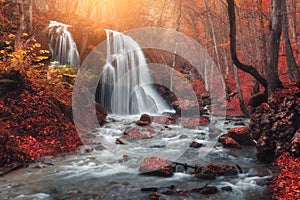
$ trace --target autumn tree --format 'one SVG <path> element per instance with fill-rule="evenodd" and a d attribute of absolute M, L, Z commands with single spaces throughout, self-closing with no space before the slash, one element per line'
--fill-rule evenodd
<path fill-rule="evenodd" d="M 292 74 L 292 76 L 296 78 L 298 83 L 299 73 L 298 66 L 297 66 L 291 45 L 289 37 L 289 28 L 287 10 L 286 0 L 272 0 L 272 12 L 270 20 L 270 36 L 269 40 L 267 60 L 265 65 L 266 76 L 260 73 L 256 68 L 251 65 L 244 64 L 239 60 L 237 52 L 236 37 L 236 30 L 237 32 L 236 24 L 235 5 L 234 0 L 227 0 L 228 6 L 228 13 L 230 24 L 230 48 L 232 60 L 235 65 L 240 69 L 252 75 L 259 83 L 265 87 L 269 95 L 279 88 L 283 86 L 279 78 L 278 68 L 279 52 L 281 37 L 282 32 L 284 32 L 286 47 L 286 53 L 287 63 Z"/>

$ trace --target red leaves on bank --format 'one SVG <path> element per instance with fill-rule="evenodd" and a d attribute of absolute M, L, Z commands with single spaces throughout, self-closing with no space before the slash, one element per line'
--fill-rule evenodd
<path fill-rule="evenodd" d="M 300 157 L 295 158 L 288 153 L 285 153 L 278 157 L 276 161 L 278 165 L 281 169 L 281 171 L 277 178 L 275 179 L 273 184 L 274 190 L 274 198 L 280 200 L 293 200 L 300 199 Z"/>
<path fill-rule="evenodd" d="M 20 78 L 21 74 L 18 72 L 14 71 L 16 79 L 16 82 L 21 81 L 22 88 L 16 88 L 5 94 L 1 94 L 0 103 L 0 123 L 1 127 L 0 132 L 0 167 L 5 166 L 13 162 L 23 162 L 25 163 L 36 158 L 46 155 L 66 152 L 75 151 L 78 146 L 82 144 L 74 125 L 71 120 L 72 116 L 69 116 L 71 112 L 71 108 L 52 97 L 49 92 L 45 91 L 40 85 L 34 84 L 25 78 Z M 6 74 L 2 74 L 0 78 L 5 78 Z M 72 93 L 71 89 L 68 93 Z M 70 99 L 66 99 L 66 101 L 70 101 Z"/>

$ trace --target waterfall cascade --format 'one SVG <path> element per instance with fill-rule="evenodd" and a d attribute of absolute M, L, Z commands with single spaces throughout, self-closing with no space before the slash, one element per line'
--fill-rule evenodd
<path fill-rule="evenodd" d="M 125 115 L 145 113 L 161 113 L 170 109 L 161 96 L 157 93 L 153 87 L 151 78 L 144 54 L 138 44 L 130 37 L 122 33 L 110 30 L 106 30 L 107 40 L 107 63 L 104 67 L 101 85 L 101 93 L 100 102 L 105 108 L 113 114 L 121 115 Z"/>
<path fill-rule="evenodd" d="M 50 21 L 49 28 L 49 46 L 52 56 L 52 60 L 62 65 L 65 65 L 77 67 L 80 65 L 80 58 L 75 41 L 73 39 L 71 34 L 68 30 L 69 25 L 54 21 Z"/>

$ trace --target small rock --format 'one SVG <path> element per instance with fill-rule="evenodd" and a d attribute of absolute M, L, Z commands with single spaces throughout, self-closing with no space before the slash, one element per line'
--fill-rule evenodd
<path fill-rule="evenodd" d="M 139 170 L 140 171 L 142 175 L 156 176 L 163 177 L 170 177 L 174 174 L 172 165 L 169 162 L 162 158 L 156 157 L 148 157 L 150 158 L 145 158 L 143 162 L 141 164 Z"/>
<path fill-rule="evenodd" d="M 136 124 L 139 126 L 146 126 L 150 124 L 148 121 L 145 121 L 140 120 L 136 121 Z"/>
<path fill-rule="evenodd" d="M 204 145 L 195 141 L 193 141 L 190 145 L 191 148 L 200 148 Z"/>
<path fill-rule="evenodd" d="M 231 148 L 240 149 L 241 147 L 239 143 L 237 142 L 227 134 L 225 134 L 221 135 L 218 139 L 218 140 L 222 145 L 225 148 Z"/>
<path fill-rule="evenodd" d="M 222 189 L 221 190 L 225 191 L 232 192 L 233 190 L 231 186 L 224 186 L 220 188 Z"/>
<path fill-rule="evenodd" d="M 149 130 L 140 129 L 138 128 L 133 128 L 129 127 L 125 129 L 123 134 L 122 138 L 124 138 L 128 140 L 129 139 L 149 139 L 153 138 L 153 134 L 151 134 L 155 131 L 149 129 Z"/>
<path fill-rule="evenodd" d="M 152 120 L 150 115 L 146 114 L 142 114 L 140 118 L 140 120 L 136 121 L 136 124 L 139 126 L 146 126 L 152 123 Z"/>
<path fill-rule="evenodd" d="M 158 193 L 155 192 L 155 193 L 149 195 L 149 200 L 159 200 L 159 196 L 160 197 Z"/>
<path fill-rule="evenodd" d="M 117 138 L 115 143 L 121 145 L 125 144 L 122 140 L 118 139 Z"/>
<path fill-rule="evenodd" d="M 217 175 L 222 176 L 228 176 L 237 175 L 238 173 L 238 171 L 236 167 L 231 165 L 221 165 L 211 164 L 207 164 L 206 167 L 211 170 Z"/>
<path fill-rule="evenodd" d="M 192 192 L 196 192 L 198 193 L 207 195 L 211 194 L 215 194 L 219 191 L 218 190 L 216 186 L 205 186 L 201 188 L 196 188 L 192 190 Z"/>
<path fill-rule="evenodd" d="M 216 178 L 216 175 L 214 171 L 205 167 L 201 167 L 197 169 L 195 169 L 196 177 L 201 178 L 199 179 L 212 180 Z"/>
<path fill-rule="evenodd" d="M 227 134 L 242 146 L 254 146 L 256 145 L 252 137 L 252 135 L 249 127 L 242 127 L 240 128 L 236 128 L 230 129 L 227 133 Z"/>

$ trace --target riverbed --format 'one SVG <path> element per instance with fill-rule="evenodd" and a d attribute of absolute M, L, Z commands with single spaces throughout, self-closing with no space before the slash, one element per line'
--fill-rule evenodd
<path fill-rule="evenodd" d="M 213 199 L 217 200 L 230 199 L 271 199 L 270 189 L 268 185 L 273 176 L 273 165 L 257 162 L 255 155 L 255 147 L 244 147 L 240 149 L 225 149 L 216 141 L 219 136 L 231 128 L 249 124 L 249 119 L 241 117 L 229 117 L 215 121 L 214 126 L 208 125 L 183 127 L 180 123 L 167 125 L 156 120 L 149 127 L 138 127 L 134 122 L 139 116 L 126 117 L 114 116 L 108 116 L 108 123 L 102 127 L 84 136 L 83 140 L 88 142 L 75 154 L 71 154 L 54 157 L 49 156 L 41 159 L 25 168 L 15 171 L 0 178 L 0 199 L 31 199 L 44 199 L 48 200 L 57 199 L 102 199 L 109 200 L 114 199 L 119 200 L 148 199 L 153 192 L 142 192 L 141 188 L 157 188 L 161 199 Z M 220 165 L 238 165 L 242 171 L 236 175 L 226 176 L 219 176 L 214 180 L 202 180 L 191 174 L 179 170 L 171 177 L 165 178 L 140 175 L 139 167 L 144 158 L 154 156 L 161 157 L 171 162 L 187 163 L 192 166 L 196 165 L 203 166 L 209 163 Z M 217 186 L 218 190 L 216 194 L 207 195 L 190 192 L 192 189 L 206 186 L 207 185 Z M 124 131 L 137 130 L 146 137 L 140 138 L 123 138 Z M 189 148 L 189 144 L 193 141 L 203 144 L 201 148 Z M 171 194 L 163 193 L 169 187 L 175 192 Z M 117 139 L 121 140 L 124 144 L 116 144 Z M 232 190 L 222 190 L 226 186 Z M 186 191 L 181 193 L 178 191 Z"/>

